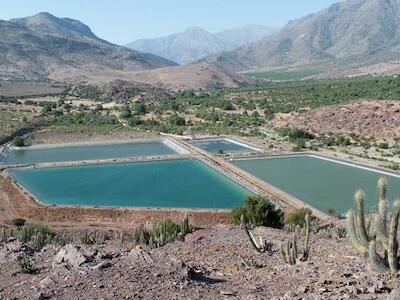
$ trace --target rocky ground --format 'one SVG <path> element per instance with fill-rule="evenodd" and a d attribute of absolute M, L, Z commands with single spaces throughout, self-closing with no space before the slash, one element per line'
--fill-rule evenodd
<path fill-rule="evenodd" d="M 283 230 L 278 230 L 267 228 L 256 228 L 255 233 L 264 237 L 273 244 L 271 253 L 257 253 L 251 246 L 243 230 L 238 227 L 219 226 L 211 229 L 198 230 L 186 237 L 185 242 L 175 242 L 154 250 L 142 249 L 135 247 L 120 246 L 110 242 L 106 245 L 92 246 L 46 246 L 39 252 L 32 251 L 30 247 L 17 241 L 10 240 L 0 246 L 0 299 L 178 299 L 400 299 L 400 282 L 399 278 L 380 275 L 371 270 L 365 260 L 352 249 L 346 238 L 339 238 L 332 235 L 332 231 L 321 231 L 311 237 L 311 247 L 310 260 L 293 266 L 285 264 L 278 249 L 280 242 L 292 235 Z M 26 255 L 35 268 L 35 274 L 25 274 L 20 271 L 19 260 Z"/>
<path fill-rule="evenodd" d="M 339 105 L 323 107 L 311 110 L 307 112 L 279 118 L 275 121 L 278 127 L 286 126 L 290 126 L 307 129 L 317 133 L 329 133 L 348 134 L 353 133 L 362 136 L 376 137 L 378 140 L 385 139 L 392 139 L 400 135 L 400 103 L 397 101 L 389 101 L 385 100 L 377 101 L 371 101 L 363 100 Z"/>

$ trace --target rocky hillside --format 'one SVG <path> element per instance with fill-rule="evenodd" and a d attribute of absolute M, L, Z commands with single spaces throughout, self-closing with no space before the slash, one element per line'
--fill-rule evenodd
<path fill-rule="evenodd" d="M 185 89 L 214 89 L 226 87 L 234 88 L 239 87 L 258 84 L 257 80 L 242 76 L 234 72 L 229 71 L 213 64 L 200 63 L 181 66 L 171 67 L 167 67 L 154 70 L 143 71 L 133 75 L 130 79 L 138 82 L 145 83 L 174 90 Z"/>
<path fill-rule="evenodd" d="M 347 68 L 353 66 L 371 65 L 384 61 L 400 60 L 400 31 L 399 27 L 400 19 L 400 0 L 345 0 L 319 12 L 294 21 L 290 21 L 282 30 L 271 37 L 251 45 L 240 48 L 236 50 L 207 58 L 207 62 L 213 62 L 230 69 L 238 70 L 264 68 L 276 68 L 301 67 L 313 65 L 333 65 Z"/>
<path fill-rule="evenodd" d="M 152 53 L 164 57 L 182 64 L 192 63 L 209 55 L 225 51 L 229 51 L 248 44 L 255 42 L 272 34 L 276 29 L 266 27 L 258 25 L 248 25 L 215 33 L 211 33 L 199 27 L 192 27 L 182 32 L 154 39 L 141 39 L 127 45 L 127 47 L 143 52 Z"/>
<path fill-rule="evenodd" d="M 67 18 L 58 18 L 47 13 L 41 13 L 31 17 L 6 21 L 0 21 L 0 79 L 27 79 L 34 80 L 49 79 L 79 81 L 84 80 L 97 73 L 128 72 L 174 65 L 171 61 L 152 54 L 145 54 L 109 43 L 96 37 L 87 26 L 78 21 Z"/>
<path fill-rule="evenodd" d="M 275 120 L 275 126 L 280 127 L 287 126 L 307 129 L 315 133 L 329 133 L 348 134 L 352 133 L 364 136 L 374 137 L 379 140 L 384 138 L 391 139 L 400 136 L 400 101 L 382 101 L 357 101 L 340 105 L 323 107 L 311 110 L 307 112 L 279 118 Z"/>
<path fill-rule="evenodd" d="M 65 246 L 48 245 L 38 252 L 30 245 L 11 239 L 0 244 L 0 297 L 7 299 L 193 299 L 397 299 L 400 292 L 400 284 L 398 279 L 377 273 L 369 267 L 364 258 L 353 250 L 346 238 L 332 235 L 333 231 L 321 231 L 311 236 L 311 245 L 310 260 L 292 266 L 284 262 L 278 249 L 281 242 L 293 235 L 285 231 L 259 227 L 254 232 L 273 244 L 270 253 L 258 253 L 251 246 L 243 230 L 238 227 L 221 227 L 199 230 L 186 236 L 185 242 L 175 242 L 153 250 L 118 245 L 108 240 L 106 244 L 93 246 L 69 244 Z"/>

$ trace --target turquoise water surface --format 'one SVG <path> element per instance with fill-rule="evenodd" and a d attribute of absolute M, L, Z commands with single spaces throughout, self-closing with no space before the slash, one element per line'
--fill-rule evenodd
<path fill-rule="evenodd" d="M 138 156 L 168 155 L 177 153 L 172 149 L 160 141 L 150 141 L 148 142 L 126 143 L 104 144 L 95 144 L 84 146 L 66 146 L 50 148 L 28 148 L 14 149 L 8 152 L 2 164 L 25 164 L 69 161 L 77 161 L 103 159 L 122 158 Z"/>
<path fill-rule="evenodd" d="M 324 212 L 329 208 L 335 208 L 338 212 L 343 213 L 354 206 L 354 194 L 358 188 L 362 188 L 366 193 L 366 206 L 369 208 L 375 208 L 377 203 L 377 182 L 379 178 L 383 176 L 387 178 L 389 186 L 388 191 L 389 198 L 391 201 L 396 197 L 400 197 L 400 178 L 395 176 L 385 175 L 373 170 L 367 170 L 309 156 L 299 156 L 301 157 L 265 158 L 233 161 L 232 163 L 240 168 L 269 183 Z"/>
<path fill-rule="evenodd" d="M 10 171 L 10 175 L 15 178 L 18 182 L 45 204 L 95 206 L 149 207 L 202 208 L 219 208 L 227 209 L 242 204 L 246 196 L 252 193 L 217 171 L 196 159 L 182 159 L 160 161 L 127 163 L 121 164 L 105 164 L 82 166 L 30 169 L 17 169 Z"/>
<path fill-rule="evenodd" d="M 220 150 L 227 153 L 231 152 L 246 151 L 251 151 L 251 149 L 241 145 L 234 143 L 230 142 L 229 140 L 221 139 L 216 139 L 214 140 L 195 140 L 190 142 L 192 145 L 210 153 L 216 153 Z"/>

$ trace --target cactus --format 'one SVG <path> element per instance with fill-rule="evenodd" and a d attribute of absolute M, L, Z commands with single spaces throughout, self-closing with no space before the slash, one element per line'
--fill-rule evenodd
<path fill-rule="evenodd" d="M 400 212 L 400 198 L 395 201 L 390 215 L 389 226 L 388 225 L 387 199 L 386 195 L 387 187 L 386 179 L 382 178 L 378 181 L 378 211 L 374 218 L 374 235 L 366 235 L 365 220 L 363 202 L 359 195 L 363 193 L 358 192 L 355 197 L 356 201 L 357 220 L 356 222 L 352 211 L 350 210 L 347 215 L 348 232 L 353 245 L 356 250 L 368 257 L 373 266 L 380 272 L 390 272 L 394 274 L 398 273 L 400 268 L 399 263 L 400 259 L 398 235 Z M 383 257 L 377 252 L 377 243 L 381 243 L 384 253 Z"/>
<path fill-rule="evenodd" d="M 305 216 L 305 220 L 304 237 L 304 241 L 303 254 L 301 260 L 303 261 L 307 261 L 309 256 L 310 246 L 310 217 L 308 214 Z"/>
<path fill-rule="evenodd" d="M 6 230 L 4 227 L 1 229 L 0 236 L 0 241 L 2 242 L 6 242 L 7 240 L 7 235 Z"/>
<path fill-rule="evenodd" d="M 32 243 L 35 249 L 39 250 L 41 249 L 46 245 L 47 241 L 47 236 L 43 235 L 40 231 L 38 232 L 36 232 L 32 237 Z"/>
<path fill-rule="evenodd" d="M 192 232 L 193 229 L 189 223 L 189 219 L 186 214 L 181 220 L 179 225 L 175 223 L 169 219 L 165 219 L 159 223 L 153 222 L 153 227 L 151 231 L 147 233 L 146 241 L 147 245 L 151 248 L 155 248 L 163 246 L 168 243 L 174 241 L 179 240 L 183 241 L 185 237 L 188 233 Z M 137 241 L 138 233 L 135 233 L 134 238 Z M 143 230 L 142 228 L 138 230 Z"/>
<path fill-rule="evenodd" d="M 400 257 L 398 257 L 399 244 L 397 240 L 398 236 L 399 221 L 400 213 L 400 199 L 395 201 L 390 222 L 389 233 L 388 239 L 387 248 L 389 267 L 392 274 L 396 274 L 399 270 L 399 263 Z"/>
<path fill-rule="evenodd" d="M 100 232 L 96 230 L 93 235 L 93 243 L 97 245 L 101 245 L 104 244 L 104 243 L 106 239 L 106 235 L 102 232 Z"/>
<path fill-rule="evenodd" d="M 364 193 L 361 189 L 355 193 L 355 202 L 356 206 L 355 213 L 351 209 L 347 214 L 347 229 L 350 235 L 351 240 L 355 248 L 361 253 L 365 255 L 367 254 L 369 248 L 369 244 L 371 239 L 367 233 L 366 227 L 365 225 L 366 223 L 364 209 Z"/>
<path fill-rule="evenodd" d="M 87 229 L 86 229 L 82 232 L 81 232 L 79 236 L 80 236 L 80 240 L 82 244 L 89 244 L 89 234 Z"/>
<path fill-rule="evenodd" d="M 309 259 L 310 245 L 310 217 L 308 213 L 305 217 L 305 222 L 303 230 L 304 232 L 304 240 L 302 256 L 299 259 L 298 254 L 298 250 L 297 246 L 296 233 L 293 233 L 293 237 L 285 242 L 287 243 L 282 243 L 280 249 L 285 262 L 292 265 L 296 264 L 297 260 L 303 261 L 307 261 Z"/>
<path fill-rule="evenodd" d="M 140 224 L 139 227 L 136 228 L 133 235 L 133 239 L 136 244 L 147 244 L 149 239 L 149 234 L 147 230 L 145 228 L 143 224 Z"/>
<path fill-rule="evenodd" d="M 258 242 L 257 240 L 254 236 L 252 232 L 250 230 L 250 224 L 246 223 L 245 224 L 245 220 L 244 215 L 241 215 L 241 226 L 245 231 L 252 245 L 258 252 L 263 253 L 270 249 L 271 248 L 271 244 L 267 243 L 260 235 Z"/>
<path fill-rule="evenodd" d="M 181 224 L 180 233 L 182 237 L 182 238 L 190 232 L 189 221 L 189 220 L 187 213 L 181 221 Z"/>
<path fill-rule="evenodd" d="M 61 234 L 56 235 L 55 240 L 54 238 L 54 243 L 58 244 L 59 245 L 64 246 L 70 243 L 72 243 L 72 239 L 71 238 L 64 229 L 61 233 Z"/>

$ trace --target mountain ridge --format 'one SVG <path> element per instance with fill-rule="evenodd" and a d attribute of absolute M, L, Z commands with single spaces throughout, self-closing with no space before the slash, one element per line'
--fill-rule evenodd
<path fill-rule="evenodd" d="M 299 67 L 318 64 L 346 66 L 350 64 L 361 65 L 373 64 L 379 62 L 400 59 L 400 4 L 400 0 L 347 0 L 333 4 L 327 8 L 299 19 L 291 21 L 278 32 L 269 37 L 251 45 L 242 47 L 233 51 L 207 57 L 204 61 L 215 63 L 232 70 L 242 70 L 268 68 L 282 68 Z"/>
<path fill-rule="evenodd" d="M 181 32 L 165 36 L 152 39 L 140 39 L 125 46 L 139 51 L 151 53 L 162 56 L 182 64 L 188 64 L 199 60 L 211 54 L 235 49 L 246 44 L 252 43 L 271 34 L 275 29 L 259 25 L 250 24 L 232 29 L 224 30 L 216 33 L 212 33 L 200 27 L 196 26 L 190 27 Z"/>
<path fill-rule="evenodd" d="M 0 78 L 5 78 L 39 80 L 46 78 L 51 78 L 55 71 L 66 70 L 72 75 L 74 71 L 78 72 L 84 70 L 96 69 L 101 70 L 127 70 L 134 71 L 176 65 L 176 63 L 152 54 L 146 54 L 130 49 L 112 44 L 97 37 L 88 26 L 79 21 L 67 18 L 58 18 L 48 13 L 40 13 L 31 17 L 16 19 L 9 21 L 0 20 Z"/>

